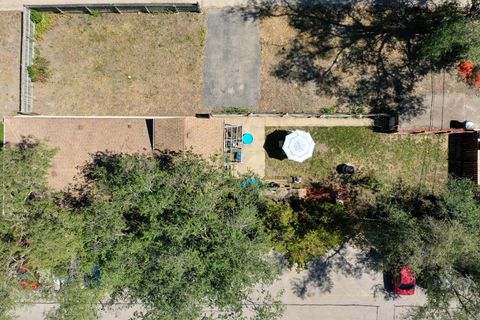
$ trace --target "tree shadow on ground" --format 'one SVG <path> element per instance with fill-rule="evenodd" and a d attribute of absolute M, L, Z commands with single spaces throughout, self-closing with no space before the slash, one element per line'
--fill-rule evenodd
<path fill-rule="evenodd" d="M 18 143 L 5 142 L 4 144 L 0 145 L 0 148 L 7 147 L 12 147 L 16 146 L 20 152 L 24 153 L 25 152 L 36 148 L 40 146 L 41 144 L 39 140 L 32 136 L 23 136 L 22 134 L 21 139 Z"/>
<path fill-rule="evenodd" d="M 332 272 L 357 279 L 361 278 L 366 271 L 371 270 L 372 265 L 371 263 L 373 258 L 378 262 L 378 257 L 374 258 L 369 250 L 364 250 L 355 246 L 351 243 L 344 243 L 337 249 L 332 251 L 327 255 L 309 262 L 308 267 L 304 276 L 292 280 L 291 283 L 294 294 L 303 299 L 309 296 L 313 291 L 322 293 L 329 292 L 333 289 L 334 284 L 331 276 Z"/>
<path fill-rule="evenodd" d="M 384 112 L 401 114 L 408 119 L 424 112 L 423 96 L 416 93 L 416 83 L 431 71 L 451 66 L 452 61 L 427 62 L 420 53 L 426 38 L 442 23 L 448 4 L 430 7 L 408 0 L 391 1 L 373 0 L 367 3 L 358 1 L 329 3 L 309 0 L 251 0 L 251 5 L 256 8 L 255 12 L 250 9 L 244 12 L 245 16 L 270 17 L 287 16 L 289 25 L 299 33 L 288 45 L 279 49 L 278 55 L 282 57 L 281 62 L 272 70 L 275 76 L 287 82 L 305 84 L 314 82 L 318 94 L 337 98 L 338 104 L 350 108 L 357 106 L 369 106 L 373 112 Z"/>
<path fill-rule="evenodd" d="M 335 249 L 329 251 L 322 257 L 309 261 L 306 266 L 306 274 L 300 278 L 294 279 L 291 284 L 293 292 L 299 297 L 303 299 L 313 291 L 329 292 L 334 288 L 331 276 L 332 272 L 338 275 L 359 279 L 368 270 L 377 270 L 380 264 L 380 257 L 374 250 L 354 240 L 358 235 L 358 225 L 354 217 L 350 215 L 348 206 L 337 204 L 334 190 L 323 187 L 324 196 L 309 200 L 303 199 L 291 199 L 292 210 L 299 213 L 297 233 L 305 235 L 314 230 L 323 230 L 333 238 L 339 241 Z M 332 243 L 326 245 L 332 248 Z"/>
<path fill-rule="evenodd" d="M 275 130 L 275 131 L 267 135 L 263 147 L 267 153 L 268 157 L 273 158 L 279 160 L 283 160 L 287 158 L 285 154 L 282 149 L 281 144 L 285 139 L 289 131 L 283 130 Z"/>

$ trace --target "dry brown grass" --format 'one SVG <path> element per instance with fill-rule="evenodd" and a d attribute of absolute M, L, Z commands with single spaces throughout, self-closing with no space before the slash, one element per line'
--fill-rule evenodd
<path fill-rule="evenodd" d="M 297 31 L 289 25 L 288 17 L 283 16 L 281 17 L 267 17 L 262 19 L 260 23 L 261 49 L 261 99 L 259 105 L 260 111 L 295 112 L 306 112 L 319 113 L 322 108 L 333 106 L 337 100 L 334 98 L 317 94 L 317 88 L 315 82 L 305 84 L 293 82 L 287 82 L 277 77 L 273 73 L 281 61 L 285 58 L 287 53 L 291 47 L 294 39 L 300 40 L 301 38 Z"/>
<path fill-rule="evenodd" d="M 51 75 L 47 83 L 34 84 L 34 109 L 36 113 L 55 115 L 184 115 L 202 112 L 203 62 L 205 31 L 205 15 L 193 13 L 157 14 L 131 14 L 104 14 L 98 17 L 86 15 L 61 15 L 55 19 L 52 27 L 46 32 L 39 44 L 41 55 L 50 61 L 50 69 Z"/>
<path fill-rule="evenodd" d="M 21 45 L 21 12 L 0 12 L 0 112 L 4 115 L 11 115 L 19 111 L 20 81 L 20 67 Z"/>
<path fill-rule="evenodd" d="M 410 74 L 405 66 L 408 62 L 407 54 L 408 50 L 406 42 L 395 37 L 382 34 L 381 27 L 369 7 L 361 4 L 355 6 L 350 16 L 346 16 L 337 22 L 343 27 L 332 26 L 332 32 L 324 32 L 328 29 L 326 20 L 319 17 L 309 20 L 303 16 L 289 12 L 273 12 L 275 16 L 263 16 L 260 24 L 262 65 L 261 70 L 262 87 L 260 106 L 261 111 L 304 112 L 320 113 L 323 108 L 334 106 L 337 112 L 367 112 L 375 108 L 376 112 L 396 109 L 401 104 L 418 104 L 417 108 L 421 110 L 421 99 L 435 91 L 442 95 L 445 85 L 432 88 L 430 77 Z M 447 92 L 465 92 L 465 85 L 457 82 L 455 74 L 449 72 L 447 76 Z M 378 34 L 365 32 L 371 26 L 377 29 Z M 332 34 L 327 38 L 321 38 L 327 34 Z"/>

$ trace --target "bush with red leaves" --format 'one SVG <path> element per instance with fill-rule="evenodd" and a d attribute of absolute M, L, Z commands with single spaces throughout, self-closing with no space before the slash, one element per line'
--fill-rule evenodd
<path fill-rule="evenodd" d="M 480 67 L 468 61 L 464 61 L 459 64 L 459 73 L 460 77 L 470 85 L 475 87 L 480 88 Z"/>

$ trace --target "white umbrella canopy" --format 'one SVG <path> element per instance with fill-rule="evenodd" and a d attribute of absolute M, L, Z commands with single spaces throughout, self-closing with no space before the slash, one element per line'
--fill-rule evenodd
<path fill-rule="evenodd" d="M 300 130 L 294 130 L 287 135 L 284 141 L 282 148 L 288 159 L 298 162 L 302 162 L 309 158 L 313 156 L 314 149 L 315 147 L 315 143 L 311 137 L 310 133 Z"/>

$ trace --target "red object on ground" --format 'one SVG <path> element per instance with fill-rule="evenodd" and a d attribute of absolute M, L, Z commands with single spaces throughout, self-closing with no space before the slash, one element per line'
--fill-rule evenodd
<path fill-rule="evenodd" d="M 327 188 L 308 188 L 306 191 L 306 196 L 305 198 L 311 201 L 336 203 L 340 200 L 344 202 L 349 202 L 351 199 L 349 192 L 343 188 L 337 188 L 333 189 Z"/>
<path fill-rule="evenodd" d="M 473 72 L 474 67 L 475 67 L 473 63 L 466 61 L 465 62 L 461 62 L 459 65 L 459 73 L 461 77 L 465 80 L 471 76 Z"/>
<path fill-rule="evenodd" d="M 405 266 L 401 269 L 399 274 L 394 275 L 393 282 L 393 290 L 395 294 L 402 295 L 413 295 L 415 292 L 415 286 L 416 280 L 414 275 L 410 268 Z"/>
<path fill-rule="evenodd" d="M 38 289 L 40 287 L 40 283 L 38 282 L 33 274 L 28 268 L 24 267 L 23 267 L 17 270 L 17 276 L 20 280 L 19 283 L 22 288 L 26 288 L 34 290 Z"/>
<path fill-rule="evenodd" d="M 472 63 L 467 61 L 459 63 L 459 76 L 469 84 L 475 87 L 480 88 L 480 68 Z"/>
<path fill-rule="evenodd" d="M 326 188 L 308 188 L 306 194 L 306 199 L 311 200 L 309 201 L 329 202 L 333 202 L 334 200 L 333 190 Z"/>

